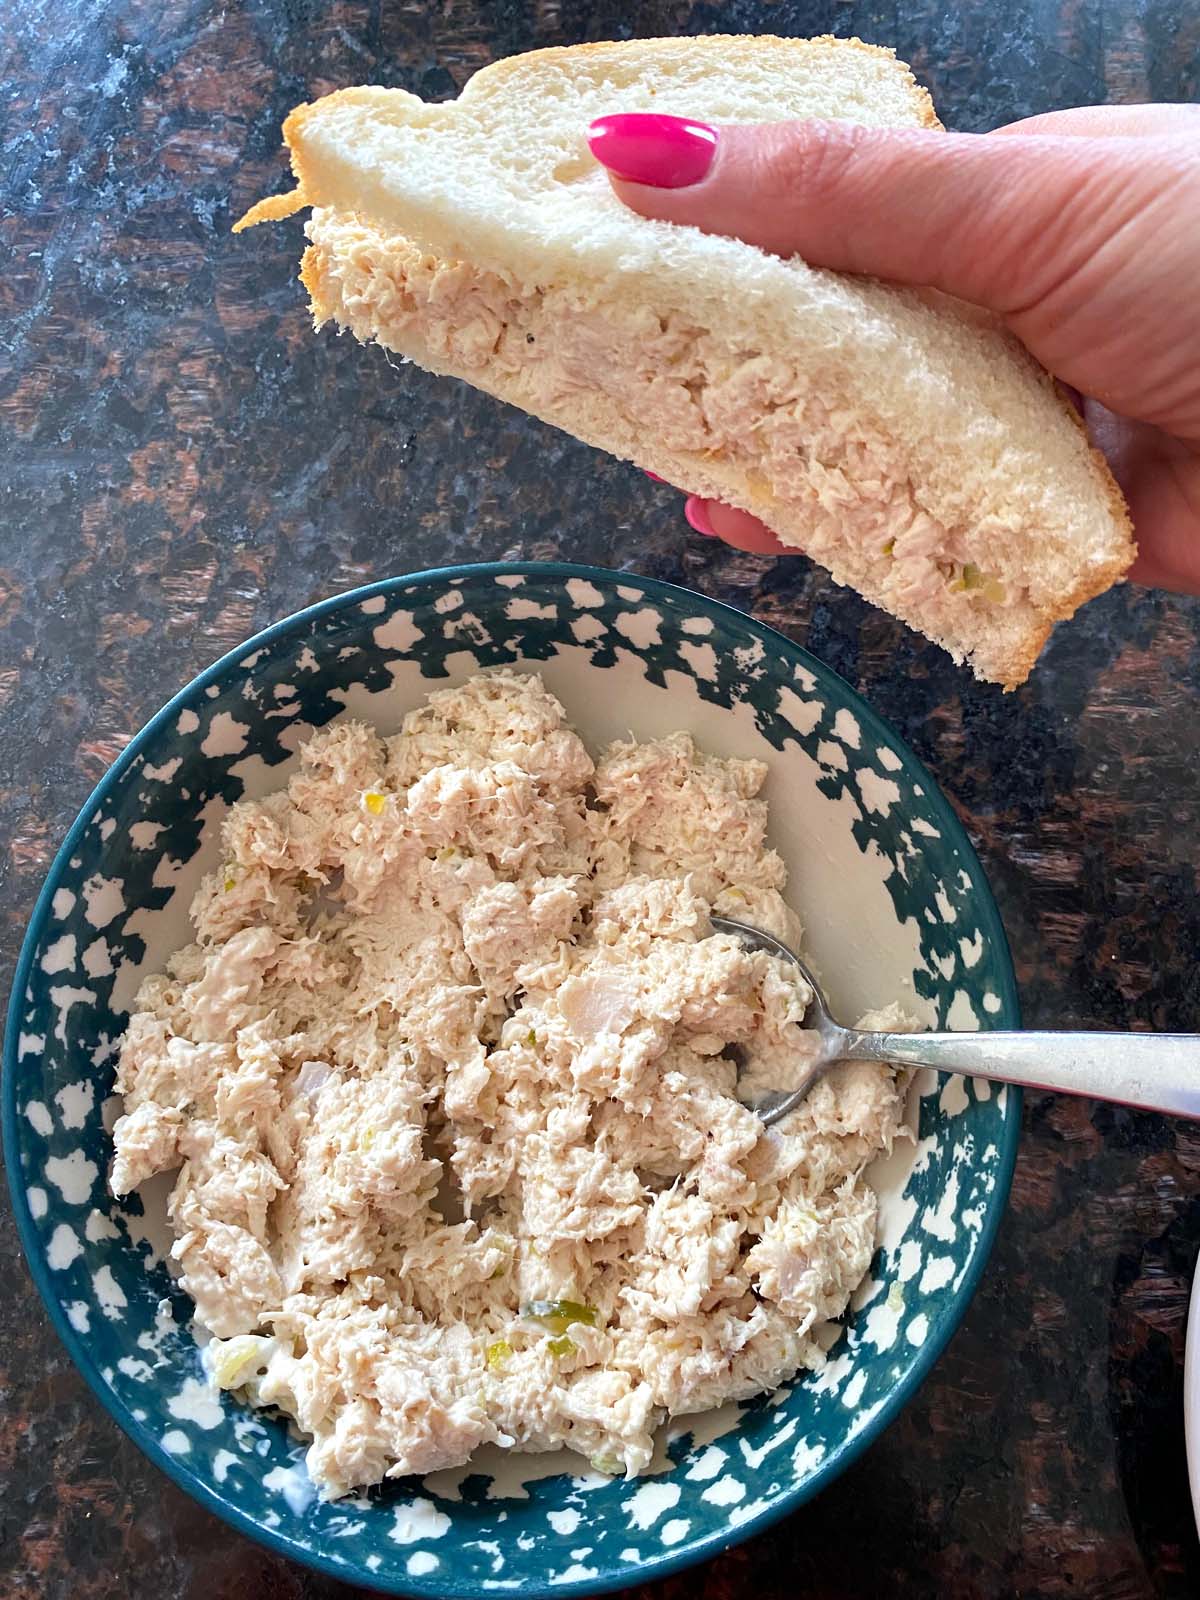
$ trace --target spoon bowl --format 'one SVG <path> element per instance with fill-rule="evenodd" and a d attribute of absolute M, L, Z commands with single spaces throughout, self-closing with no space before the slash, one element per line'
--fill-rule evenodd
<path fill-rule="evenodd" d="M 710 922 L 717 931 L 734 935 L 748 946 L 784 959 L 797 969 L 810 992 L 804 1023 L 811 1036 L 810 1064 L 793 1089 L 766 1097 L 751 1107 L 768 1126 L 790 1113 L 835 1064 L 850 1061 L 871 1061 L 910 1068 L 922 1067 L 1053 1092 L 1070 1094 L 1200 1120 L 1200 1035 L 1047 1031 L 922 1032 L 906 1033 L 861 1030 L 845 1026 L 832 1017 L 817 980 L 796 953 L 768 932 L 726 917 L 712 916 Z"/>

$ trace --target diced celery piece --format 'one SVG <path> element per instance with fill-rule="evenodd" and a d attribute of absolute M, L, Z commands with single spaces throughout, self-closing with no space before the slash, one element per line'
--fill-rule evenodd
<path fill-rule="evenodd" d="M 574 1301 L 565 1299 L 550 1301 L 532 1301 L 522 1308 L 522 1315 L 539 1322 L 556 1334 L 562 1334 L 573 1322 L 595 1327 L 597 1320 L 596 1308 Z"/>
<path fill-rule="evenodd" d="M 252 1369 L 261 1359 L 263 1350 L 269 1341 L 258 1335 L 240 1335 L 225 1341 L 214 1341 L 214 1351 L 212 1359 L 212 1370 L 215 1383 L 222 1389 L 237 1388 L 248 1378 Z"/>

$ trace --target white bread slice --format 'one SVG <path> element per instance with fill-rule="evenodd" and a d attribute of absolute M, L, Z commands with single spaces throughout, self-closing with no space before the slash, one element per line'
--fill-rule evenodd
<path fill-rule="evenodd" d="M 589 121 L 604 113 L 652 109 L 727 123 L 828 116 L 876 126 L 938 126 L 930 100 L 893 53 L 852 40 L 703 37 L 556 48 L 507 59 L 476 73 L 456 101 L 429 105 L 401 90 L 355 87 L 296 108 L 283 128 L 299 187 L 258 203 L 237 228 L 314 206 L 302 274 L 318 327 L 328 319 L 433 371 L 458 377 L 690 491 L 747 509 L 861 593 L 938 642 L 982 678 L 1013 687 L 1026 678 L 1054 622 L 1123 576 L 1135 554 L 1126 508 L 1101 456 L 1090 449 L 1075 411 L 1025 350 L 986 315 L 944 297 L 817 270 L 738 242 L 635 216 L 616 199 L 585 145 Z"/>

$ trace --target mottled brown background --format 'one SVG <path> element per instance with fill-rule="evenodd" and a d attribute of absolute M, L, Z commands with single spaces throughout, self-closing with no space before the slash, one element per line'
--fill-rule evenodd
<path fill-rule="evenodd" d="M 1200 603 L 1132 590 L 1108 595 L 1058 634 L 1031 683 L 1013 697 L 972 683 L 940 655 L 806 565 L 744 557 L 688 535 L 673 493 L 479 396 L 308 329 L 298 284 L 299 222 L 232 240 L 228 223 L 281 178 L 278 123 L 295 101 L 353 81 L 380 81 L 445 98 L 486 60 L 537 45 L 625 35 L 706 31 L 836 32 L 894 44 L 931 87 L 949 125 L 976 130 L 1053 106 L 1113 100 L 1200 99 L 1200 13 L 1195 0 L 621 4 L 611 0 L 321 4 L 314 0 L 8 0 L 0 5 L 5 72 L 0 349 L 0 963 L 6 983 L 42 874 L 90 787 L 149 714 L 198 669 L 272 619 L 359 582 L 446 560 L 563 554 L 680 581 L 744 607 L 807 645 L 859 686 L 936 770 L 983 853 L 1012 939 L 1029 1023 L 1200 1029 L 1197 732 Z M 1200 1130 L 1122 1111 L 1033 1097 L 1008 1217 L 985 1284 L 947 1355 L 901 1422 L 827 1493 L 764 1537 L 645 1595 L 803 1597 L 1188 1596 L 1200 1593 L 1200 1557 L 1189 1507 L 1180 1405 L 1187 1289 L 1200 1235 Z M 5 1214 L 0 1232 L 0 1593 L 12 1600 L 106 1596 L 225 1600 L 350 1594 L 242 1541 L 157 1475 L 103 1414 L 65 1358 L 33 1292 Z"/>

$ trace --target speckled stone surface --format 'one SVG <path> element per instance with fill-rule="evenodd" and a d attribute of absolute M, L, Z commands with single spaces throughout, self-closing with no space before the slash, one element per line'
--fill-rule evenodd
<path fill-rule="evenodd" d="M 451 560 L 564 555 L 680 581 L 741 606 L 805 644 L 858 686 L 933 767 L 979 846 L 1008 925 L 1029 1023 L 1200 1029 L 1199 756 L 1200 603 L 1130 589 L 1104 597 L 1056 636 L 1031 683 L 1011 697 L 969 681 L 938 653 L 807 566 L 742 556 L 688 535 L 674 494 L 490 401 L 330 337 L 312 338 L 295 274 L 299 222 L 232 240 L 227 225 L 248 201 L 278 185 L 278 122 L 295 101 L 352 81 L 381 81 L 444 97 L 489 58 L 545 43 L 685 31 L 842 32 L 895 44 L 930 86 L 949 125 L 977 129 L 1060 104 L 1200 96 L 1200 14 L 1188 0 L 996 0 L 972 4 L 622 3 L 612 0 L 320 4 L 315 0 L 28 1 L 7 19 L 0 328 L 0 959 L 6 983 L 45 867 L 92 784 L 141 723 L 195 671 L 269 620 L 367 579 Z M 655 1597 L 1092 1596 L 1121 1600 L 1200 1593 L 1200 1555 L 1189 1508 L 1181 1407 L 1183 1325 L 1200 1230 L 1200 1131 L 1148 1116 L 1030 1096 L 1011 1210 L 982 1290 L 936 1373 L 896 1427 L 826 1494 L 761 1539 L 650 1591 Z M 0 1592 L 9 1597 L 328 1597 L 352 1592 L 277 1561 L 225 1529 L 160 1478 L 100 1411 L 56 1344 L 5 1219 L 0 1234 Z"/>

